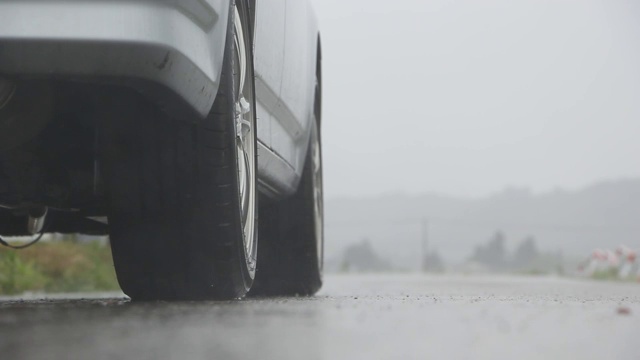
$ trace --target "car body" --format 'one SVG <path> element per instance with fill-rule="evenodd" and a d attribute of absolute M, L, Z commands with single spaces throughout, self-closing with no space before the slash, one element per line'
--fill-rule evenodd
<path fill-rule="evenodd" d="M 53 1 L 3 0 L 0 4 L 0 74 L 6 77 L 32 77 L 61 78 L 127 85 L 146 94 L 163 107 L 179 116 L 189 112 L 198 117 L 206 116 L 213 103 L 218 88 L 227 22 L 226 12 L 230 0 L 139 0 L 115 1 L 107 0 Z M 314 103 L 315 79 L 320 59 L 320 38 L 316 19 L 308 1 L 278 0 L 255 1 L 255 60 L 259 153 L 263 160 L 259 164 L 259 180 L 262 191 L 276 197 L 289 195 L 295 190 L 301 174 L 309 135 Z"/>
<path fill-rule="evenodd" d="M 302 269 L 294 272 L 277 270 L 278 258 L 264 260 L 264 268 L 274 268 L 273 275 L 259 283 L 283 283 L 275 277 L 292 277 L 296 272 L 313 274 L 313 287 L 301 282 L 282 291 L 312 293 L 319 289 L 322 257 L 320 123 L 321 85 L 321 48 L 317 21 L 308 0 L 1 0 L 0 5 L 0 235 L 23 235 L 47 232 L 75 232 L 111 235 L 116 270 L 123 289 L 134 298 L 169 299 L 236 298 L 247 293 L 255 276 L 258 217 L 258 192 L 264 204 L 259 211 L 285 214 L 271 220 L 288 224 L 272 227 L 259 223 L 268 240 L 263 247 L 281 247 L 267 252 L 287 252 L 295 238 L 305 237 L 311 252 L 287 256 Z M 181 244 L 186 262 L 170 274 L 162 266 Z M 197 281 L 185 280 L 198 267 L 217 269 L 211 274 L 196 274 Z M 310 270 L 299 258 L 314 253 Z M 176 233 L 185 239 L 173 246 Z M 275 286 L 260 286 L 268 294 Z"/>

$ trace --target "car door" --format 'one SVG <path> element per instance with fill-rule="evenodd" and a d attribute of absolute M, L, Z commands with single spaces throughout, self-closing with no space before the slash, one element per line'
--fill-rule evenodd
<path fill-rule="evenodd" d="M 312 48 L 315 44 L 312 38 L 314 33 L 311 29 L 316 24 L 311 24 L 313 19 L 310 15 L 310 6 L 308 0 L 286 0 L 286 15 L 284 49 L 284 71 L 282 75 L 282 83 L 280 95 L 280 100 L 272 126 L 272 148 L 293 167 L 298 175 L 301 174 L 306 152 L 306 146 L 310 128 L 309 123 L 312 110 L 313 89 L 315 88 L 315 59 L 311 59 L 315 53 Z"/>
<path fill-rule="evenodd" d="M 269 149 L 272 143 L 271 126 L 273 117 L 279 102 L 283 71 L 284 59 L 285 26 L 286 8 L 286 0 L 256 0 L 254 56 L 255 60 L 255 86 L 257 105 L 258 140 Z"/>

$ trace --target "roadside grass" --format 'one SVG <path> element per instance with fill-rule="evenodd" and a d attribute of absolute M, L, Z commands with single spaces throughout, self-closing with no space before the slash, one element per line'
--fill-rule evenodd
<path fill-rule="evenodd" d="M 28 292 L 82 292 L 119 290 L 116 278 L 109 245 L 95 241 L 85 242 L 77 242 L 73 236 L 64 240 L 39 243 L 29 248 L 18 251 L 6 248 L 0 248 L 0 294 L 7 295 L 13 295 Z"/>
<path fill-rule="evenodd" d="M 620 280 L 618 277 L 618 273 L 616 269 L 605 269 L 607 270 L 596 271 L 591 277 L 596 280 L 605 280 L 609 281 L 614 280 Z"/>
<path fill-rule="evenodd" d="M 640 278 L 633 275 L 630 275 L 626 277 L 620 277 L 617 268 L 612 268 L 608 269 L 601 270 L 594 272 L 591 276 L 592 279 L 600 281 L 610 281 L 631 282 L 640 282 Z"/>

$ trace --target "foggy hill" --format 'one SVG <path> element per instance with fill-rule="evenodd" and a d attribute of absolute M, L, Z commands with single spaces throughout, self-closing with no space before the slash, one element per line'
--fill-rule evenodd
<path fill-rule="evenodd" d="M 566 256 L 584 257 L 597 247 L 613 248 L 620 244 L 625 244 L 633 248 L 640 248 L 640 179 L 603 182 L 578 191 L 557 190 L 540 194 L 533 194 L 526 189 L 510 188 L 487 198 L 468 199 L 434 195 L 387 195 L 370 198 L 348 198 L 326 199 L 326 259 L 338 257 L 344 248 L 367 237 L 378 253 L 396 265 L 415 269 L 419 263 L 421 228 L 422 218 L 428 221 L 428 243 L 431 250 L 437 249 L 448 262 L 459 262 L 468 257 L 476 245 L 484 243 L 498 230 L 505 232 L 508 250 L 513 250 L 518 243 L 528 236 L 534 236 L 541 251 L 562 251 Z"/>

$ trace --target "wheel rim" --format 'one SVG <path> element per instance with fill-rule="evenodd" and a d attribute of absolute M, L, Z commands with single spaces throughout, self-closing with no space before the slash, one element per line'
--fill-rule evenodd
<path fill-rule="evenodd" d="M 311 149 L 313 191 L 314 209 L 314 224 L 316 239 L 318 268 L 322 271 L 323 267 L 324 248 L 323 243 L 323 195 L 322 172 L 322 162 L 319 129 L 315 128 L 312 134 L 312 145 Z"/>
<path fill-rule="evenodd" d="M 249 63 L 245 31 L 240 14 L 236 5 L 234 13 L 234 39 L 235 45 L 234 78 L 236 100 L 235 105 L 235 123 L 240 203 L 244 248 L 248 267 L 251 271 L 255 271 L 255 266 L 257 245 L 255 235 L 256 184 L 255 179 L 256 164 L 255 157 L 256 152 L 255 145 L 256 141 L 255 134 L 255 114 L 252 108 L 253 100 L 253 89 L 250 76 L 248 78 Z"/>

